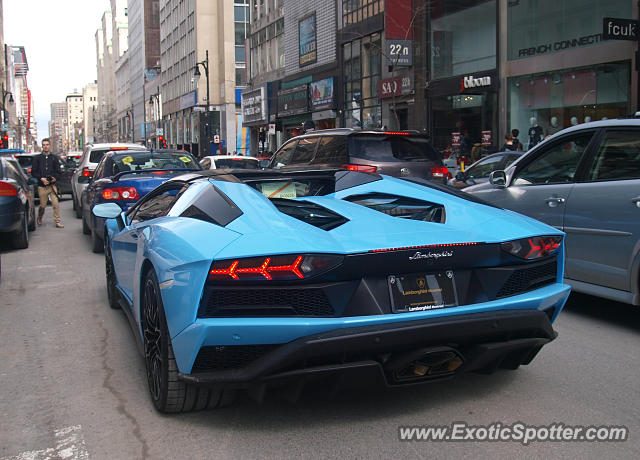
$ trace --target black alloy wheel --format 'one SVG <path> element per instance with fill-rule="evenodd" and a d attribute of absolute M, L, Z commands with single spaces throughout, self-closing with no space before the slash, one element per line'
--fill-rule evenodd
<path fill-rule="evenodd" d="M 105 239 L 105 260 L 106 282 L 109 306 L 113 309 L 119 309 L 120 305 L 118 300 L 119 296 L 116 285 L 116 279 L 112 256 L 111 251 L 108 240 Z"/>
<path fill-rule="evenodd" d="M 29 210 L 28 227 L 28 231 L 35 231 L 36 227 L 36 224 L 35 207 L 30 205 Z"/>
<path fill-rule="evenodd" d="M 97 231 L 94 227 L 91 231 L 92 252 L 97 253 L 102 253 L 104 249 L 104 243 L 102 239 L 98 236 Z"/>
<path fill-rule="evenodd" d="M 28 232 L 28 211 L 29 210 L 25 209 L 23 215 L 20 227 L 13 233 L 13 244 L 14 248 L 19 249 L 23 249 L 28 248 L 29 243 Z"/>
<path fill-rule="evenodd" d="M 155 271 L 151 268 L 144 278 L 141 303 L 142 307 L 141 318 L 144 350 L 148 387 L 151 398 L 156 409 L 161 412 L 170 413 L 184 412 L 225 406 L 232 402 L 235 394 L 234 390 L 223 390 L 214 388 L 189 385 L 178 379 L 178 368 L 170 339 L 159 285 Z"/>

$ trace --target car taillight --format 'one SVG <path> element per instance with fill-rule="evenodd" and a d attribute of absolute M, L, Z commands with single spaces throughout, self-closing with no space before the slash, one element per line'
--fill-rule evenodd
<path fill-rule="evenodd" d="M 501 243 L 502 249 L 511 254 L 518 257 L 529 260 L 541 258 L 554 254 L 558 249 L 562 242 L 562 236 L 538 236 Z"/>
<path fill-rule="evenodd" d="M 305 279 L 330 270 L 342 262 L 342 256 L 326 255 L 294 254 L 290 255 L 280 255 L 233 259 L 214 261 L 210 268 L 208 276 L 209 280 L 224 281 L 280 281 Z"/>
<path fill-rule="evenodd" d="M 32 171 L 32 168 L 28 168 L 28 170 L 27 170 L 30 175 Z"/>
<path fill-rule="evenodd" d="M 390 135 L 402 135 L 407 136 L 411 134 L 407 132 L 386 132 L 383 134 Z"/>
<path fill-rule="evenodd" d="M 84 167 L 82 170 L 82 176 L 85 177 L 92 178 L 94 171 L 87 167 Z"/>
<path fill-rule="evenodd" d="M 17 196 L 18 194 L 18 189 L 14 186 L 11 184 L 6 182 L 0 181 L 0 196 Z"/>
<path fill-rule="evenodd" d="M 349 164 L 346 164 L 341 166 L 341 168 L 346 169 L 352 171 L 357 171 L 361 172 L 374 173 L 377 171 L 377 167 L 372 165 Z"/>
<path fill-rule="evenodd" d="M 140 198 L 140 196 L 136 188 L 132 187 L 115 187 L 113 188 L 108 188 L 103 190 L 102 194 L 102 198 L 108 200 L 136 200 Z"/>
<path fill-rule="evenodd" d="M 447 176 L 448 176 L 449 172 L 447 167 L 443 166 L 435 166 L 437 167 L 432 167 L 431 170 L 432 177 L 439 178 L 443 178 Z"/>

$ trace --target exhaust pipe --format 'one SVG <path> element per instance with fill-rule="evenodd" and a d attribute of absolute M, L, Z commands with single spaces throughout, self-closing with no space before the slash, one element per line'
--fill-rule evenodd
<path fill-rule="evenodd" d="M 450 347 L 443 346 L 420 349 L 397 355 L 391 355 L 384 365 L 385 371 L 391 376 L 394 381 L 399 383 L 430 379 L 440 378 L 453 375 L 458 368 L 464 363 L 464 359 L 458 351 Z"/>

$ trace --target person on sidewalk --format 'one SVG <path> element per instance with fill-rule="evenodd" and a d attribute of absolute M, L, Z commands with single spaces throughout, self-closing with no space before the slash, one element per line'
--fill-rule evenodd
<path fill-rule="evenodd" d="M 46 138 L 42 140 L 42 153 L 34 158 L 32 169 L 32 177 L 38 181 L 38 194 L 40 202 L 38 211 L 37 224 L 42 226 L 42 221 L 49 198 L 52 204 L 55 224 L 57 228 L 64 228 L 59 212 L 59 207 L 58 192 L 56 183 L 61 174 L 60 164 L 58 158 L 50 152 L 50 140 Z"/>

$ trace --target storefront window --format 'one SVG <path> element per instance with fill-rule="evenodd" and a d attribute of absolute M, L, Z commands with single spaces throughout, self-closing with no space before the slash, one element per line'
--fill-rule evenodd
<path fill-rule="evenodd" d="M 377 92 L 378 83 L 381 73 L 381 35 L 376 33 L 343 45 L 343 61 L 345 105 L 344 111 L 345 117 L 345 126 L 350 127 L 373 128 L 381 127 L 381 107 Z"/>
<path fill-rule="evenodd" d="M 443 0 L 433 1 L 430 9 L 431 27 L 431 73 L 432 79 L 438 79 L 496 68 L 496 1 L 461 0 L 454 2 Z"/>
<path fill-rule="evenodd" d="M 632 2 L 625 0 L 509 0 L 507 17 L 508 29 L 508 60 L 514 60 L 566 51 L 574 48 L 598 45 L 602 41 L 603 17 L 632 18 Z"/>
<path fill-rule="evenodd" d="M 630 66 L 627 62 L 602 64 L 594 67 L 567 69 L 561 71 L 508 78 L 509 100 L 509 129 L 518 128 L 522 134 L 521 141 L 526 150 L 539 139 L 530 139 L 526 133 L 537 124 L 541 129 L 539 136 L 543 138 L 564 128 L 585 122 L 618 117 L 628 114 L 631 110 L 629 98 L 630 88 Z"/>

